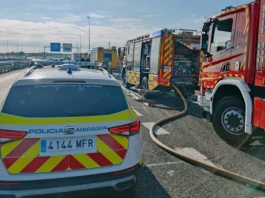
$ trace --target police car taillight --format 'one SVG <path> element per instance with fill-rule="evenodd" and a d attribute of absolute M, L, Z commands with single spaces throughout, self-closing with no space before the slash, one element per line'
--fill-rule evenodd
<path fill-rule="evenodd" d="M 0 129 L 0 143 L 5 143 L 11 141 L 12 141 L 23 138 L 26 136 L 27 132 L 18 131 L 4 130 Z"/>
<path fill-rule="evenodd" d="M 140 121 L 136 121 L 136 122 L 130 124 L 114 127 L 108 129 L 112 134 L 127 135 L 133 135 L 139 133 L 140 131 L 141 122 Z"/>

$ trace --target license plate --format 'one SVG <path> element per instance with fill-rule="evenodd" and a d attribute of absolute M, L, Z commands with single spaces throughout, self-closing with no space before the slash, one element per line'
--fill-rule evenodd
<path fill-rule="evenodd" d="M 97 152 L 96 143 L 96 138 L 97 137 L 93 136 L 92 137 L 88 137 L 68 138 L 63 138 L 43 139 L 41 141 L 41 146 L 40 151 L 41 149 L 41 155 L 44 156 L 60 155 L 61 154 L 65 155 L 72 154 L 92 153 L 93 153 Z"/>

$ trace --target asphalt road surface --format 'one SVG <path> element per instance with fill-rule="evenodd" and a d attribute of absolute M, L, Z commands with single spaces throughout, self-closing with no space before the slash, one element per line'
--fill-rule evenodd
<path fill-rule="evenodd" d="M 93 195 L 88 192 L 82 192 L 64 195 L 54 195 L 54 197 L 76 197 L 80 198 L 91 197 L 115 197 L 119 198 L 123 197 L 138 198 L 157 198 L 198 197 L 200 198 L 211 197 L 253 197 L 257 198 L 261 197 L 265 197 L 265 192 L 238 183 L 189 164 L 175 157 L 160 149 L 151 139 L 149 135 L 149 128 L 155 121 L 178 112 L 155 108 L 151 108 L 134 100 L 135 94 L 125 91 L 128 98 L 129 103 L 139 116 L 142 123 L 141 131 L 144 147 L 143 153 L 145 161 L 138 184 L 135 189 L 134 193 L 126 194 L 102 195 L 103 196 Z M 158 139 L 175 149 L 185 154 L 194 158 L 225 169 L 265 182 L 265 148 L 261 142 L 256 142 L 250 145 L 246 145 L 240 150 L 234 148 L 228 145 L 216 135 L 210 123 L 203 121 L 200 117 L 200 108 L 195 104 L 190 101 L 188 113 L 182 117 L 166 124 L 157 129 Z M 24 71 L 16 71 L 0 75 L 0 102 L 3 101 L 11 85 Z M 175 107 L 181 109 L 183 104 L 180 99 L 172 94 L 165 94 L 155 99 L 156 103 L 162 106 Z M 52 196 L 42 196 L 46 198 Z"/>

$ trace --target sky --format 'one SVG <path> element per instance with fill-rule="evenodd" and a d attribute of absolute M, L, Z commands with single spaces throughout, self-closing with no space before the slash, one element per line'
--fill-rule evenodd
<path fill-rule="evenodd" d="M 207 17 L 217 13 L 226 6 L 234 6 L 251 2 L 251 0 L 111 0 L 14 0 L 10 1 L 4 0 L 0 0 L 0 52 L 14 51 L 35 52 L 43 52 L 45 46 L 49 46 L 51 42 L 68 43 L 72 43 L 74 47 L 79 46 L 81 41 L 82 52 L 88 52 L 88 20 L 87 16 L 90 16 L 91 49 L 95 47 L 108 47 L 108 45 L 120 47 L 124 46 L 127 40 L 143 35 L 152 33 L 163 28 L 174 29 L 181 29 L 181 28 L 201 30 L 203 22 Z"/>

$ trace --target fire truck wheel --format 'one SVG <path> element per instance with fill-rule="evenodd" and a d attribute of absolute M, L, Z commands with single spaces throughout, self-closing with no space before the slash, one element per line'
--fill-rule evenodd
<path fill-rule="evenodd" d="M 148 81 L 146 77 L 145 76 L 142 80 L 142 83 L 141 84 L 143 89 L 148 90 Z"/>
<path fill-rule="evenodd" d="M 245 109 L 244 104 L 241 98 L 233 96 L 231 96 L 223 99 L 218 102 L 214 110 L 212 119 L 213 125 L 218 135 L 231 145 L 236 147 L 240 147 L 244 145 L 244 143 L 248 140 L 249 136 L 249 135 L 244 132 L 245 122 Z"/>

